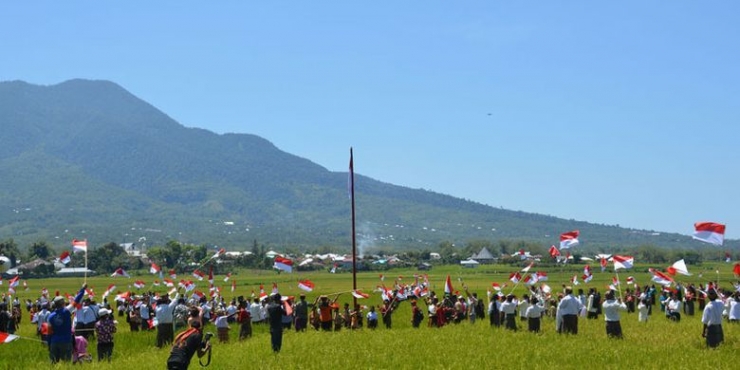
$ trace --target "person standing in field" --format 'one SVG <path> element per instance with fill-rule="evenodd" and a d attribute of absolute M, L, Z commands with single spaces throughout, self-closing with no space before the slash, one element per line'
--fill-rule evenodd
<path fill-rule="evenodd" d="M 308 320 L 308 310 L 309 308 L 308 303 L 306 300 L 306 295 L 302 293 L 299 297 L 299 301 L 295 303 L 294 307 L 295 323 L 295 328 L 296 332 L 305 332 L 307 326 Z"/>
<path fill-rule="evenodd" d="M 155 313 L 158 321 L 157 328 L 157 333 L 156 346 L 160 349 L 174 340 L 174 311 L 178 304 L 179 296 L 179 290 L 171 301 L 168 293 L 165 293 L 157 302 Z"/>
<path fill-rule="evenodd" d="M 368 328 L 373 329 L 377 327 L 378 320 L 377 313 L 375 310 L 375 306 L 370 306 L 368 314 L 367 313 Z"/>
<path fill-rule="evenodd" d="M 604 303 L 602 305 L 606 323 L 606 333 L 608 337 L 621 339 L 623 336 L 620 321 L 620 310 L 624 311 L 628 310 L 626 304 L 622 302 L 621 298 L 615 298 L 615 294 L 613 290 L 609 290 L 606 294 Z"/>
<path fill-rule="evenodd" d="M 252 332 L 251 319 L 250 313 L 247 307 L 249 303 L 248 301 L 241 301 L 239 304 L 239 308 L 237 312 L 237 321 L 240 325 L 239 341 L 243 340 L 252 336 Z"/>
<path fill-rule="evenodd" d="M 572 292 L 572 288 L 569 286 L 565 286 L 565 295 L 559 302 L 556 313 L 556 325 L 558 333 L 563 333 L 578 334 L 578 314 L 581 309 L 581 305 L 577 298 L 573 297 Z"/>
<path fill-rule="evenodd" d="M 641 298 L 637 307 L 638 315 L 638 322 L 647 322 L 649 317 L 648 312 L 648 303 L 647 298 L 643 297 L 644 298 Z"/>
<path fill-rule="evenodd" d="M 517 329 L 515 317 L 516 315 L 517 301 L 512 293 L 506 296 L 506 300 L 501 306 L 501 311 L 505 318 L 505 328 L 514 331 L 518 330 Z"/>
<path fill-rule="evenodd" d="M 382 317 L 382 320 L 384 324 L 387 329 L 391 329 L 392 325 L 392 314 L 394 310 L 394 306 L 392 304 L 388 299 L 386 299 L 381 307 L 380 313 Z"/>
<path fill-rule="evenodd" d="M 106 358 L 110 363 L 113 349 L 114 348 L 113 335 L 116 331 L 116 327 L 111 315 L 111 311 L 105 308 L 101 308 L 98 313 L 99 317 L 99 321 L 95 325 L 95 330 L 97 338 L 98 362 Z"/>
<path fill-rule="evenodd" d="M 679 322 L 681 318 L 681 303 L 676 293 L 672 293 L 670 299 L 666 305 L 666 316 L 673 321 Z"/>
<path fill-rule="evenodd" d="M 419 328 L 421 323 L 424 319 L 424 315 L 419 307 L 418 307 L 416 299 L 411 301 L 412 311 L 412 327 L 415 328 Z"/>
<path fill-rule="evenodd" d="M 489 302 L 488 311 L 490 326 L 500 327 L 501 323 L 500 307 L 499 294 L 494 294 Z"/>
<path fill-rule="evenodd" d="M 740 292 L 736 291 L 732 295 L 728 300 L 729 301 L 728 320 L 732 323 L 736 323 L 740 322 Z"/>
<path fill-rule="evenodd" d="M 49 349 L 50 359 L 53 365 L 60 361 L 70 361 L 72 357 L 74 337 L 72 333 L 72 314 L 71 310 L 76 305 L 80 303 L 88 284 L 84 284 L 74 299 L 74 305 L 71 301 L 69 306 L 65 306 L 65 298 L 59 295 L 53 299 L 54 311 L 47 317 L 50 332 L 49 339 Z"/>
<path fill-rule="evenodd" d="M 703 326 L 702 337 L 706 338 L 707 347 L 713 348 L 717 347 L 724 339 L 722 325 L 722 313 L 724 306 L 720 299 L 719 301 L 716 290 L 711 288 L 707 294 L 709 300 L 706 305 L 703 311 L 702 320 Z"/>
<path fill-rule="evenodd" d="M 267 313 L 271 338 L 271 344 L 274 352 L 280 352 L 282 344 L 283 328 L 282 318 L 286 313 L 284 306 L 282 303 L 280 294 L 274 294 L 272 297 L 272 301 L 267 306 Z"/>
<path fill-rule="evenodd" d="M 188 369 L 192 357 L 197 352 L 199 358 L 206 354 L 210 349 L 210 341 L 202 343 L 201 320 L 193 320 L 189 322 L 190 328 L 182 332 L 175 337 L 170 355 L 167 361 L 167 366 L 168 370 L 184 370 Z"/>
<path fill-rule="evenodd" d="M 526 310 L 525 315 L 528 321 L 528 331 L 536 333 L 539 333 L 541 328 L 541 321 L 542 313 L 546 310 L 545 306 L 544 301 L 539 300 L 536 296 L 532 296 L 530 303 Z"/>

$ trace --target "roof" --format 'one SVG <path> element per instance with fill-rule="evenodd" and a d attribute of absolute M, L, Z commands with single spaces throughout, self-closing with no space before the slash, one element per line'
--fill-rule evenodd
<path fill-rule="evenodd" d="M 481 260 L 494 260 L 495 258 L 489 250 L 485 247 L 478 252 L 478 253 L 471 256 L 470 259 Z"/>
<path fill-rule="evenodd" d="M 87 272 L 88 274 L 93 273 L 95 272 L 93 270 L 87 269 L 83 267 L 74 267 L 70 268 L 63 268 L 58 271 L 57 270 L 57 274 L 70 274 L 83 273 Z"/>

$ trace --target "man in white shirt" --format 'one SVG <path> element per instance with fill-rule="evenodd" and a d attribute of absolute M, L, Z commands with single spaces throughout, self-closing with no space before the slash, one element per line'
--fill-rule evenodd
<path fill-rule="evenodd" d="M 609 290 L 606 294 L 604 303 L 602 305 L 606 323 L 606 333 L 609 338 L 623 338 L 620 320 L 620 315 L 619 311 L 626 311 L 627 307 L 625 303 L 622 302 L 621 298 L 615 299 L 615 294 L 613 290 Z"/>
<path fill-rule="evenodd" d="M 157 338 L 156 345 L 159 349 L 165 346 L 165 345 L 173 342 L 174 338 L 174 311 L 178 303 L 179 295 L 179 290 L 171 301 L 168 294 L 166 292 L 158 301 L 155 309 L 155 313 L 157 320 Z"/>
<path fill-rule="evenodd" d="M 572 287 L 568 286 L 565 289 L 565 295 L 558 304 L 556 315 L 556 325 L 558 333 L 564 333 L 577 334 L 578 330 L 578 314 L 582 308 L 580 301 L 572 295 Z"/>
<path fill-rule="evenodd" d="M 718 346 L 723 340 L 722 318 L 723 304 L 718 298 L 717 293 L 714 289 L 709 289 L 708 296 L 709 301 L 704 309 L 702 317 L 703 328 L 702 337 L 706 338 L 707 346 L 713 348 Z"/>
<path fill-rule="evenodd" d="M 505 301 L 501 306 L 501 312 L 503 313 L 505 322 L 505 328 L 511 330 L 516 331 L 517 329 L 515 318 L 516 310 L 518 303 L 513 294 L 508 294 Z"/>
<path fill-rule="evenodd" d="M 249 310 L 252 324 L 255 324 L 260 322 L 261 321 L 261 317 L 260 313 L 261 309 L 261 306 L 258 299 L 256 297 L 253 301 L 253 303 L 249 305 Z"/>
<path fill-rule="evenodd" d="M 677 297 L 676 293 L 672 293 L 671 297 L 666 307 L 666 312 L 668 317 L 672 320 L 678 322 L 681 318 L 680 311 L 681 313 L 681 302 Z"/>

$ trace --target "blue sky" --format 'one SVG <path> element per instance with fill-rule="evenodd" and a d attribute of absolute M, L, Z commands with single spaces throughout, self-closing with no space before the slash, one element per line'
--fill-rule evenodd
<path fill-rule="evenodd" d="M 740 171 L 739 129 L 740 105 L 740 36 L 739 7 L 735 2 L 574 2 L 444 1 L 405 2 L 225 1 L 217 4 L 181 1 L 143 2 L 38 1 L 30 5 L 20 2 L 0 4 L 0 80 L 22 80 L 39 84 L 54 84 L 73 78 L 112 80 L 188 127 L 261 135 L 285 151 L 309 159 L 333 171 L 347 171 L 349 146 L 354 147 L 356 172 L 385 182 L 435 191 L 495 206 L 605 224 L 690 234 L 694 222 L 704 220 L 727 223 L 727 237 L 740 238 Z"/>

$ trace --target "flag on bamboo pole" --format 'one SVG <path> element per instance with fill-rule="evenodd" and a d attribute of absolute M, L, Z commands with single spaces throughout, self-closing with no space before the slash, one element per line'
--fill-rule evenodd
<path fill-rule="evenodd" d="M 713 222 L 698 222 L 694 224 L 695 228 L 695 231 L 693 235 L 694 239 L 713 244 L 718 245 L 722 245 L 724 240 L 725 229 L 725 225 Z"/>

